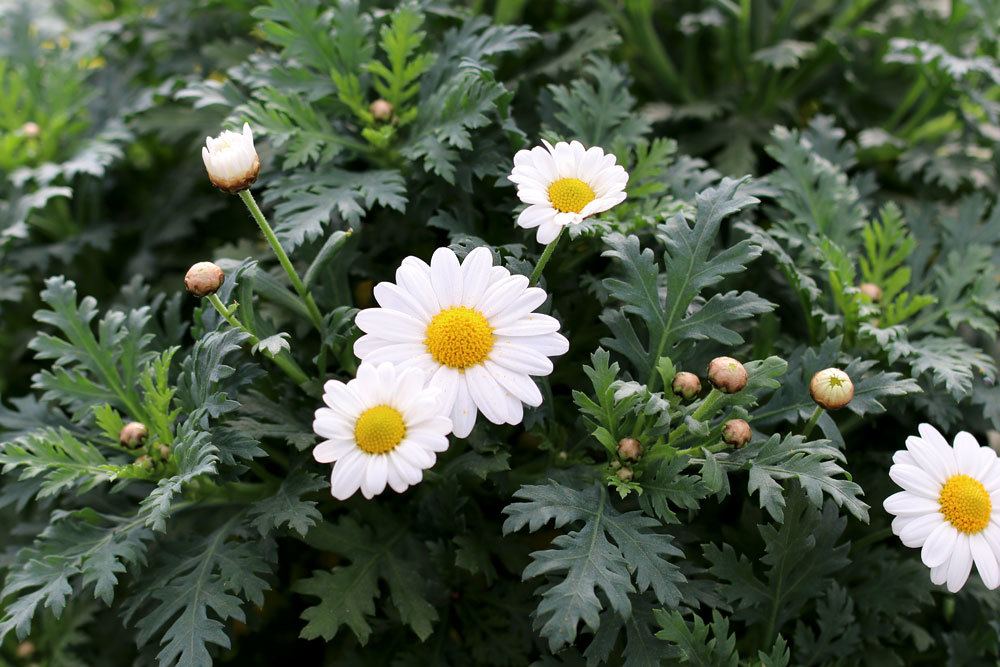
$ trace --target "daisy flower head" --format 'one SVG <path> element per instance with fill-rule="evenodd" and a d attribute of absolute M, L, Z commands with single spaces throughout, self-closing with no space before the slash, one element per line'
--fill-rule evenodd
<path fill-rule="evenodd" d="M 949 591 L 956 592 L 965 584 L 974 563 L 985 585 L 992 590 L 1000 586 L 1000 463 L 992 448 L 982 446 L 967 432 L 957 433 L 952 447 L 938 430 L 927 424 L 920 424 L 918 435 L 906 439 L 906 449 L 894 453 L 890 476 L 903 490 L 888 497 L 884 502 L 885 510 L 895 516 L 891 528 L 906 546 L 921 549 L 921 559 L 930 569 L 931 582 L 946 585 Z"/>
<path fill-rule="evenodd" d="M 327 407 L 316 410 L 313 430 L 323 441 L 314 448 L 313 456 L 319 463 L 332 463 L 331 495 L 343 501 L 359 490 L 368 499 L 383 492 L 387 485 L 399 493 L 422 480 L 423 471 L 435 464 L 437 454 L 447 449 L 452 423 L 442 410 L 439 390 L 426 386 L 426 375 L 417 368 L 399 369 L 388 363 L 377 365 L 361 363 L 356 378 L 346 383 L 332 380 L 325 383 L 323 399 Z"/>
<path fill-rule="evenodd" d="M 460 264 L 454 252 L 447 248 L 436 249 L 429 265 L 416 257 L 406 257 L 396 272 L 396 283 L 381 282 L 374 289 L 374 296 L 380 307 L 361 310 L 355 324 L 366 333 L 355 342 L 354 351 L 359 358 L 370 363 L 393 363 L 403 367 L 416 367 L 428 374 L 430 385 L 441 390 L 446 411 L 451 417 L 456 437 L 466 437 L 471 431 L 480 412 L 494 424 L 519 424 L 523 418 L 523 404 L 539 406 L 543 397 L 531 377 L 550 375 L 554 366 L 549 358 L 566 353 L 569 341 L 559 333 L 560 323 L 551 316 L 532 312 L 547 299 L 546 291 L 528 285 L 528 279 L 493 264 L 491 250 L 482 246 L 471 251 Z"/>
<path fill-rule="evenodd" d="M 521 150 L 514 156 L 514 166 L 508 178 L 517 185 L 518 197 L 528 206 L 518 217 L 517 224 L 526 229 L 537 228 L 536 239 L 539 243 L 547 244 L 553 241 L 564 226 L 579 223 L 585 218 L 608 210 L 623 201 L 626 196 L 624 189 L 629 177 L 623 166 L 616 164 L 616 157 L 595 146 L 587 149 L 578 141 L 560 142 L 553 146 L 543 139 L 544 147 L 537 146 L 529 150 Z"/>

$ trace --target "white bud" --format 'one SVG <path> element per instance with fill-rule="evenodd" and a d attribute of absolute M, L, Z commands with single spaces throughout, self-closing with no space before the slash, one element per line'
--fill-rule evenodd
<path fill-rule="evenodd" d="M 228 130 L 224 131 L 216 138 L 208 137 L 202 151 L 204 163 L 211 181 L 217 188 L 229 193 L 235 193 L 249 188 L 256 180 L 260 167 L 259 158 L 255 149 L 251 130 L 248 123 L 244 123 L 242 134 Z"/>
<path fill-rule="evenodd" d="M 831 410 L 842 408 L 851 402 L 854 395 L 854 385 L 849 376 L 842 370 L 835 368 L 827 368 L 816 373 L 811 380 L 809 388 L 813 400 L 824 409 Z"/>

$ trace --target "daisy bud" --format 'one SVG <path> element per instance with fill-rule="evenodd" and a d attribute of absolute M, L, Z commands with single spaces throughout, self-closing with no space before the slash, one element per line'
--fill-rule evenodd
<path fill-rule="evenodd" d="M 633 438 L 622 438 L 619 442 L 617 451 L 620 457 L 627 460 L 636 460 L 642 455 L 642 447 L 640 442 Z"/>
<path fill-rule="evenodd" d="M 40 135 L 41 129 L 37 123 L 29 121 L 25 123 L 21 126 L 21 134 L 26 137 L 31 138 L 36 138 Z"/>
<path fill-rule="evenodd" d="M 168 460 L 171 453 L 171 449 L 168 445 L 162 444 L 158 448 L 158 452 L 162 460 Z"/>
<path fill-rule="evenodd" d="M 809 385 L 810 393 L 814 401 L 824 409 L 831 410 L 842 408 L 849 404 L 854 395 L 854 386 L 849 376 L 842 370 L 835 368 L 830 368 L 817 372 L 813 377 Z"/>
<path fill-rule="evenodd" d="M 689 372 L 680 372 L 675 375 L 672 385 L 673 392 L 686 400 L 690 400 L 696 396 L 701 392 L 701 382 L 697 375 Z"/>
<path fill-rule="evenodd" d="M 131 449 L 135 449 L 141 446 L 148 435 L 148 430 L 146 426 L 139 422 L 130 422 L 121 429 L 119 436 L 119 441 L 121 445 Z"/>
<path fill-rule="evenodd" d="M 744 366 L 738 361 L 730 357 L 717 357 L 710 362 L 708 369 L 709 380 L 714 387 L 723 393 L 730 394 L 738 392 L 745 388 L 748 380 L 748 375 Z"/>
<path fill-rule="evenodd" d="M 30 658 L 36 652 L 36 648 L 33 642 L 29 641 L 19 643 L 16 649 L 16 655 L 20 658 Z"/>
<path fill-rule="evenodd" d="M 859 284 L 859 291 L 873 302 L 879 302 L 882 296 L 882 289 L 877 285 L 873 283 L 866 283 L 868 282 Z"/>
<path fill-rule="evenodd" d="M 392 117 L 394 110 L 394 108 L 392 104 L 386 100 L 380 98 L 371 103 L 369 110 L 372 115 L 377 121 L 384 122 L 389 121 Z"/>
<path fill-rule="evenodd" d="M 741 448 L 751 440 L 752 432 L 749 423 L 742 419 L 732 419 L 725 422 L 722 433 L 724 442 L 737 448 Z"/>
<path fill-rule="evenodd" d="M 628 482 L 632 480 L 634 475 L 633 470 L 627 467 L 623 467 L 617 471 L 616 475 L 619 480 L 623 482 Z"/>
<path fill-rule="evenodd" d="M 152 458 L 148 455 L 142 455 L 135 460 L 133 465 L 137 467 L 142 468 L 147 470 L 151 470 L 154 465 Z"/>
<path fill-rule="evenodd" d="M 202 151 L 203 160 L 212 184 L 216 187 L 228 193 L 236 193 L 249 188 L 256 181 L 260 167 L 260 162 L 254 146 L 252 133 L 248 123 L 244 123 L 242 133 L 225 130 L 216 138 L 206 137 L 206 145 Z"/>
<path fill-rule="evenodd" d="M 224 281 L 224 273 L 220 267 L 210 262 L 200 262 L 193 265 L 188 271 L 184 279 L 185 286 L 188 292 L 197 297 L 204 297 L 213 294 L 220 288 Z"/>

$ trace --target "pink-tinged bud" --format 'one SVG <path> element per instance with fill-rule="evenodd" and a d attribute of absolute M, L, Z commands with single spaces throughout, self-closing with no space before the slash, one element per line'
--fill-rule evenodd
<path fill-rule="evenodd" d="M 673 392 L 686 400 L 690 400 L 699 394 L 702 388 L 700 380 L 696 374 L 682 371 L 677 373 L 674 378 L 672 385 Z"/>
<path fill-rule="evenodd" d="M 748 374 L 742 363 L 730 357 L 717 357 L 710 362 L 708 369 L 709 380 L 716 389 L 724 393 L 730 394 L 738 392 L 746 387 L 748 380 Z"/>
<path fill-rule="evenodd" d="M 214 186 L 228 193 L 236 193 L 247 189 L 256 181 L 260 168 L 260 161 L 254 145 L 252 133 L 248 123 L 244 123 L 242 133 L 225 130 L 217 138 L 207 137 L 205 146 L 202 151 L 203 160 L 210 180 Z"/>
<path fill-rule="evenodd" d="M 634 476 L 633 470 L 627 467 L 623 467 L 617 471 L 616 475 L 619 480 L 623 482 L 628 482 L 632 480 Z"/>
<path fill-rule="evenodd" d="M 376 121 L 385 122 L 391 120 L 394 112 L 394 108 L 392 104 L 386 100 L 380 98 L 371 103 L 369 110 Z"/>
<path fill-rule="evenodd" d="M 842 370 L 835 368 L 828 368 L 815 373 L 809 385 L 810 393 L 814 401 L 824 409 L 831 410 L 842 408 L 849 404 L 854 395 L 854 385 L 849 376 Z"/>
<path fill-rule="evenodd" d="M 37 138 L 41 132 L 41 128 L 37 123 L 29 121 L 23 124 L 20 129 L 23 136 L 30 138 Z"/>
<path fill-rule="evenodd" d="M 165 444 L 160 444 L 157 450 L 161 459 L 165 461 L 169 459 L 171 454 L 171 448 Z"/>
<path fill-rule="evenodd" d="M 119 434 L 119 441 L 122 446 L 132 449 L 136 449 L 142 445 L 148 435 L 148 430 L 146 426 L 139 422 L 130 422 L 123 427 Z"/>
<path fill-rule="evenodd" d="M 732 419 L 725 422 L 722 433 L 724 442 L 737 448 L 741 448 L 751 441 L 752 433 L 751 428 L 748 422 L 742 419 Z"/>
<path fill-rule="evenodd" d="M 640 442 L 633 438 L 624 438 L 619 441 L 617 452 L 622 459 L 634 461 L 638 459 L 642 453 L 642 447 Z"/>
<path fill-rule="evenodd" d="M 868 282 L 859 284 L 859 291 L 873 302 L 877 302 L 881 300 L 882 296 L 882 289 L 877 285 L 873 283 L 866 283 Z"/>
<path fill-rule="evenodd" d="M 197 297 L 204 297 L 213 294 L 222 286 L 225 276 L 221 268 L 210 262 L 198 262 L 189 269 L 184 279 L 185 286 L 188 292 Z"/>
<path fill-rule="evenodd" d="M 146 470 L 150 470 L 154 467 L 154 463 L 152 458 L 148 455 L 142 455 L 135 460 L 133 464 L 135 466 Z"/>
<path fill-rule="evenodd" d="M 17 657 L 24 659 L 29 658 L 34 655 L 36 651 L 36 647 L 34 643 L 30 641 L 24 641 L 17 645 L 16 652 Z"/>

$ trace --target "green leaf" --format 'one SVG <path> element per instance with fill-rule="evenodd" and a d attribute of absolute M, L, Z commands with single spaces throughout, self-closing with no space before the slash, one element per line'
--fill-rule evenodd
<path fill-rule="evenodd" d="M 702 479 L 697 476 L 680 474 L 688 464 L 686 457 L 679 456 L 672 459 L 658 462 L 652 470 L 647 469 L 641 480 L 642 494 L 638 499 L 644 511 L 660 518 L 665 523 L 680 523 L 670 505 L 685 509 L 697 509 L 700 500 L 709 494 L 711 479 Z"/>
<path fill-rule="evenodd" d="M 660 610 L 653 612 L 661 628 L 656 636 L 678 647 L 680 662 L 701 667 L 737 667 L 740 658 L 736 652 L 736 638 L 729 634 L 729 620 L 717 611 L 713 609 L 713 622 L 707 626 L 699 616 L 693 616 L 693 622 L 690 626 L 680 612 L 675 610 L 668 612 Z"/>
<path fill-rule="evenodd" d="M 146 582 L 141 592 L 132 598 L 127 606 L 126 622 L 134 624 L 138 630 L 137 641 L 140 647 L 158 635 L 160 648 L 157 659 L 160 664 L 181 667 L 208 667 L 213 663 L 208 645 L 231 647 L 224 623 L 232 619 L 242 622 L 246 619 L 242 607 L 244 599 L 259 607 L 264 603 L 264 593 L 270 586 L 264 577 L 270 574 L 276 556 L 274 543 L 269 540 L 247 541 L 247 531 L 239 525 L 240 515 L 236 515 L 204 536 L 191 541 L 182 552 L 168 554 L 145 574 Z"/>
<path fill-rule="evenodd" d="M 73 590 L 74 580 L 85 588 L 92 585 L 95 597 L 111 605 L 120 575 L 126 572 L 127 565 L 138 567 L 144 563 L 147 542 L 152 539 L 152 532 L 143 527 L 142 518 L 109 516 L 86 508 L 72 512 L 56 511 L 50 524 L 35 540 L 33 544 L 18 551 L 7 577 L 1 594 L 7 601 L 0 627 L 0 639 L 14 629 L 19 639 L 24 639 L 31 630 L 31 620 L 41 605 L 60 617 Z"/>
<path fill-rule="evenodd" d="M 38 498 L 54 496 L 72 489 L 79 493 L 88 491 L 103 483 L 108 482 L 129 471 L 130 465 L 117 465 L 107 460 L 97 447 L 78 439 L 65 429 L 54 430 L 48 429 L 34 432 L 13 441 L 1 444 L 0 459 L 5 474 L 17 470 L 22 480 L 39 477 L 43 480 L 37 493 Z"/>
<path fill-rule="evenodd" d="M 303 611 L 302 618 L 308 622 L 300 635 L 305 639 L 322 638 L 330 642 L 342 626 L 348 626 L 360 643 L 366 644 L 371 633 L 370 617 L 375 614 L 375 599 L 379 594 L 378 580 L 385 581 L 391 599 L 402 620 L 422 641 L 429 636 L 438 617 L 436 609 L 424 598 L 426 582 L 414 565 L 414 557 L 423 547 L 387 514 L 380 511 L 375 530 L 364 527 L 351 518 L 344 518 L 335 524 L 323 523 L 312 529 L 307 539 L 314 548 L 335 552 L 351 562 L 328 571 L 314 571 L 311 577 L 299 581 L 293 589 L 299 593 L 320 598 L 320 603 Z"/>
<path fill-rule="evenodd" d="M 176 473 L 159 480 L 156 487 L 140 504 L 140 512 L 145 518 L 146 525 L 161 533 L 166 527 L 166 521 L 172 513 L 174 501 L 186 485 L 196 478 L 205 475 L 213 476 L 217 473 L 218 451 L 208 432 L 195 430 L 193 424 L 194 418 L 181 428 L 172 451 L 172 460 L 176 467 Z"/>
<path fill-rule="evenodd" d="M 306 495 L 327 487 L 327 481 L 319 475 L 302 470 L 289 472 L 274 495 L 257 502 L 249 508 L 253 518 L 252 525 L 265 537 L 284 526 L 294 530 L 305 537 L 311 528 L 322 519 L 322 515 L 316 507 L 317 502 L 303 499 Z"/>
<path fill-rule="evenodd" d="M 705 289 L 716 285 L 727 275 L 744 271 L 747 263 L 759 256 L 762 248 L 746 239 L 718 253 L 712 253 L 723 218 L 759 201 L 743 192 L 744 181 L 724 179 L 718 187 L 699 193 L 696 218 L 693 227 L 679 214 L 657 228 L 657 239 L 666 247 L 663 258 L 665 270 L 662 278 L 652 250 L 641 250 L 638 237 L 612 234 L 604 239 L 609 249 L 603 254 L 614 259 L 624 273 L 624 279 L 610 278 L 602 281 L 612 297 L 623 304 L 623 309 L 606 310 L 601 317 L 614 334 L 613 338 L 602 339 L 602 343 L 623 354 L 640 370 L 654 368 L 660 357 L 684 358 L 692 341 L 708 339 L 727 345 L 743 343 L 743 337 L 725 325 L 771 310 L 773 305 L 750 292 L 717 293 L 706 299 L 700 307 L 692 308 L 692 303 Z M 632 315 L 642 322 L 646 335 L 641 337 L 628 315 Z"/>
<path fill-rule="evenodd" d="M 574 641 L 581 620 L 593 631 L 599 627 L 599 615 L 603 607 L 598 591 L 604 595 L 615 612 L 626 618 L 632 613 L 628 593 L 652 589 L 659 602 L 673 606 L 680 600 L 675 583 L 684 579 L 676 566 L 665 557 L 681 555 L 670 536 L 656 532 L 659 522 L 637 511 L 620 512 L 613 507 L 605 489 L 598 483 L 581 491 L 551 481 L 545 485 L 525 485 L 514 494 L 516 501 L 505 508 L 504 534 L 509 534 L 527 526 L 530 532 L 536 532 L 551 520 L 557 529 L 571 523 L 583 522 L 581 529 L 557 536 L 552 542 L 554 549 L 532 552 L 532 563 L 522 572 L 525 579 L 541 575 L 555 575 L 555 582 L 544 588 L 537 610 L 540 631 L 553 651 Z"/>

